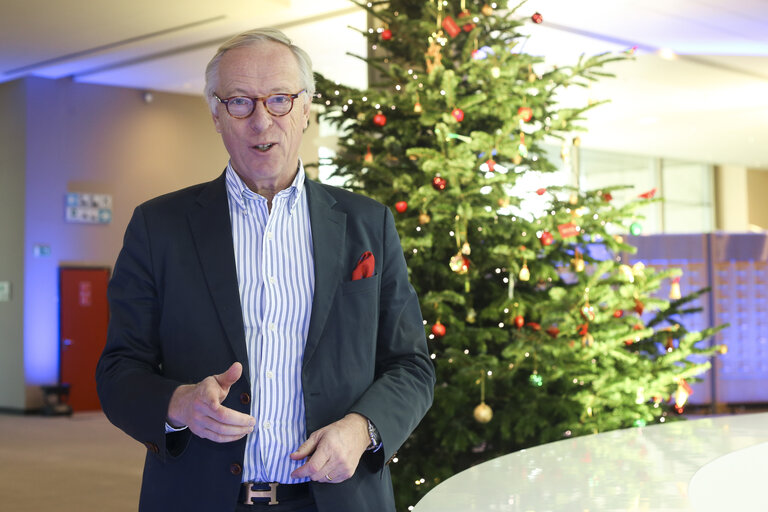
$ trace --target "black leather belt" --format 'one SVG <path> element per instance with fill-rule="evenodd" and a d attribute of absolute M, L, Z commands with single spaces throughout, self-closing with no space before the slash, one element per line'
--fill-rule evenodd
<path fill-rule="evenodd" d="M 293 484 L 249 482 L 242 485 L 240 490 L 239 502 L 247 505 L 251 505 L 255 503 L 266 503 L 269 505 L 276 505 L 284 501 L 306 498 L 310 498 L 310 490 L 309 483 Z"/>

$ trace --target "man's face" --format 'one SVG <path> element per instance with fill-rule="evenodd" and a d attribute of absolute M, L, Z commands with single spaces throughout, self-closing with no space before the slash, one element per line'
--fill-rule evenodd
<path fill-rule="evenodd" d="M 213 119 L 216 127 L 231 158 L 232 167 L 253 191 L 270 190 L 275 192 L 290 186 L 297 169 L 299 148 L 303 132 L 309 121 L 310 101 L 305 93 L 294 100 L 293 110 L 283 117 L 276 117 L 267 112 L 261 101 L 256 102 L 254 113 L 246 119 L 237 119 L 230 116 L 223 104 L 218 104 Z M 296 59 L 290 49 L 281 44 L 269 41 L 250 47 L 240 47 L 228 51 L 223 55 L 219 64 L 219 79 L 215 92 L 219 98 L 225 99 L 235 96 L 262 97 L 277 93 L 294 94 L 301 90 L 298 65 Z"/>

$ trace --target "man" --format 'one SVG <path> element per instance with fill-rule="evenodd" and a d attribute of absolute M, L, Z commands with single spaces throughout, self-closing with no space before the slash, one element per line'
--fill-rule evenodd
<path fill-rule="evenodd" d="M 431 405 L 435 373 L 428 355 L 417 297 L 407 279 L 407 269 L 390 210 L 368 198 L 307 180 L 297 152 L 308 121 L 314 84 L 309 57 L 276 30 L 256 30 L 237 36 L 223 45 L 207 67 L 206 90 L 215 125 L 231 158 L 223 175 L 213 181 L 156 198 L 138 207 L 129 223 L 109 288 L 111 315 L 107 344 L 95 374 L 103 409 L 112 422 L 148 447 L 140 500 L 140 511 L 224 511 L 247 510 L 343 512 L 395 510 L 388 463 Z"/>

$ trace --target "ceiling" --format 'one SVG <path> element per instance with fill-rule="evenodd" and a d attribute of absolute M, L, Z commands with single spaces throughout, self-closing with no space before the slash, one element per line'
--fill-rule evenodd
<path fill-rule="evenodd" d="M 612 102 L 591 112 L 582 138 L 582 147 L 768 169 L 768 0 L 685 0 L 636 2 L 632 0 L 530 0 L 517 11 L 524 20 L 537 11 L 543 15 L 543 24 L 528 23 L 525 28 L 530 35 L 522 51 L 545 56 L 551 64 L 566 65 L 581 55 L 637 47 L 636 59 L 610 66 L 617 78 L 603 80 L 587 89 L 571 91 L 561 97 L 564 103 L 608 99 Z M 34 76 L 163 91 L 200 94 L 204 66 L 222 41 L 240 31 L 259 26 L 279 27 L 312 55 L 317 70 L 345 84 L 365 87 L 365 64 L 346 53 L 366 54 L 365 40 L 352 27 L 365 28 L 365 13 L 348 0 L 268 0 L 166 1 L 3 0 L 0 21 L 0 82 Z"/>

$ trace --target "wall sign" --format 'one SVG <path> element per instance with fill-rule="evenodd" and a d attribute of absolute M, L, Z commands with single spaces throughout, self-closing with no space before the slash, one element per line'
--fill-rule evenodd
<path fill-rule="evenodd" d="M 66 195 L 65 222 L 79 223 L 102 224 L 107 224 L 111 222 L 112 216 L 112 196 L 108 194 L 74 193 L 69 193 Z"/>

